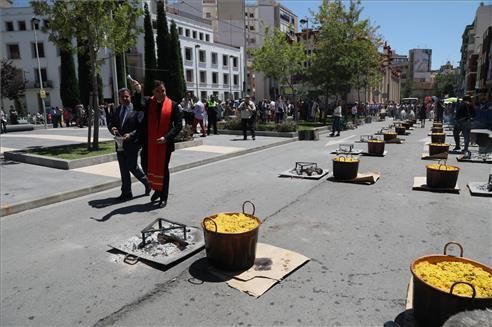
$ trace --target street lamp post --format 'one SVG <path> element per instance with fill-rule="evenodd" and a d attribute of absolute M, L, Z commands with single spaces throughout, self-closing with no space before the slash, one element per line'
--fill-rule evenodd
<path fill-rule="evenodd" d="M 197 99 L 201 99 L 199 98 L 198 77 L 198 62 L 197 49 L 201 48 L 199 47 L 201 46 L 197 44 L 196 46 L 195 44 L 195 77 L 196 91 L 196 95 Z"/>
<path fill-rule="evenodd" d="M 35 43 L 36 55 L 38 67 L 38 73 L 39 77 L 40 87 L 39 95 L 41 99 L 43 112 L 44 126 L 45 129 L 47 129 L 47 119 L 45 103 L 44 98 L 44 93 L 42 77 L 40 64 L 39 53 L 37 36 L 36 29 L 35 25 L 37 24 L 39 26 L 40 21 L 38 18 L 34 17 L 31 20 L 31 25 L 34 32 Z"/>

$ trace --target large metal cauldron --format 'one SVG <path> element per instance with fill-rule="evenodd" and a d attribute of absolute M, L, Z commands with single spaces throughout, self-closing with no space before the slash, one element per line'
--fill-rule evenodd
<path fill-rule="evenodd" d="M 203 219 L 202 226 L 204 233 L 205 248 L 208 260 L 214 265 L 224 270 L 235 271 L 246 270 L 253 266 L 256 255 L 256 251 L 259 229 L 261 222 L 259 218 L 255 216 L 255 205 L 250 201 L 245 201 L 242 206 L 242 213 L 258 222 L 258 226 L 252 230 L 241 233 L 220 233 L 216 231 L 211 231 L 206 228 L 205 221 L 210 220 L 214 223 L 217 231 L 217 227 L 213 219 L 218 215 L 209 216 Z M 245 206 L 247 203 L 251 204 L 253 210 L 251 214 L 245 213 Z M 228 214 L 237 214 L 235 213 L 225 213 Z"/>
<path fill-rule="evenodd" d="M 379 155 L 383 155 L 385 147 L 385 142 L 381 140 L 376 140 L 372 139 L 374 140 L 368 140 L 367 145 L 368 143 L 368 153 L 373 154 Z"/>
<path fill-rule="evenodd" d="M 448 261 L 468 263 L 481 268 L 492 274 L 492 269 L 485 265 L 469 259 L 463 258 L 463 248 L 460 243 L 452 242 L 448 242 L 444 247 L 444 255 L 431 255 L 418 258 L 409 266 L 413 276 L 413 305 L 414 315 L 420 326 L 433 327 L 441 326 L 448 318 L 457 313 L 462 311 L 479 309 L 492 308 L 492 298 L 476 298 L 474 286 L 466 281 L 455 282 L 448 293 L 428 284 L 415 274 L 415 266 L 419 263 L 425 261 L 432 263 L 436 263 L 444 261 Z M 454 286 L 463 283 L 469 285 L 473 290 L 473 295 L 471 298 L 453 294 Z M 459 245 L 461 252 L 459 257 L 447 255 L 447 247 L 451 244 Z"/>
<path fill-rule="evenodd" d="M 455 188 L 457 181 L 459 173 L 459 167 L 455 166 L 447 165 L 445 160 L 439 160 L 438 164 L 434 164 L 426 165 L 426 183 L 428 187 L 433 188 Z M 452 167 L 453 170 L 447 170 L 447 166 L 448 167 Z M 441 170 L 445 168 L 446 170 Z"/>
<path fill-rule="evenodd" d="M 359 160 L 351 157 L 346 157 L 340 156 L 333 159 L 333 177 L 337 180 L 352 180 L 356 178 L 358 174 Z"/>
<path fill-rule="evenodd" d="M 445 143 L 446 134 L 444 133 L 431 133 L 431 143 Z"/>

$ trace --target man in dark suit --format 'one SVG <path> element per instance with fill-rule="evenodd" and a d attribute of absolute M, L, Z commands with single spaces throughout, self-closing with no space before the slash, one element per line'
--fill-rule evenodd
<path fill-rule="evenodd" d="M 154 81 L 152 92 L 154 96 L 147 98 L 143 98 L 141 94 L 142 88 L 138 81 L 134 80 L 132 82 L 136 92 L 134 98 L 135 110 L 142 111 L 144 114 L 142 134 L 143 148 L 141 154 L 141 160 L 143 168 L 148 178 L 151 188 L 155 191 L 151 198 L 152 203 L 159 198 L 160 200 L 158 204 L 161 208 L 166 206 L 169 192 L 169 164 L 172 152 L 175 150 L 175 139 L 182 128 L 182 114 L 177 103 L 166 96 L 165 84 L 161 81 Z"/>
<path fill-rule="evenodd" d="M 117 199 L 121 201 L 126 201 L 132 199 L 130 171 L 145 187 L 145 195 L 150 195 L 150 188 L 147 177 L 139 166 L 137 161 L 140 144 L 139 140 L 140 136 L 140 126 L 142 122 L 144 114 L 142 112 L 134 111 L 129 90 L 125 88 L 118 91 L 120 104 L 111 115 L 111 126 L 108 126 L 112 134 L 123 138 L 123 149 L 117 150 L 117 157 L 122 181 L 121 194 Z"/>

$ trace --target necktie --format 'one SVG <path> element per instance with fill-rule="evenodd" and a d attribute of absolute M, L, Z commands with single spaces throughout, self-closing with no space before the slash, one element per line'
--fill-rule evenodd
<path fill-rule="evenodd" d="M 121 108 L 120 115 L 120 120 L 122 126 L 124 123 L 124 121 L 126 117 L 127 110 L 126 106 L 122 106 Z"/>

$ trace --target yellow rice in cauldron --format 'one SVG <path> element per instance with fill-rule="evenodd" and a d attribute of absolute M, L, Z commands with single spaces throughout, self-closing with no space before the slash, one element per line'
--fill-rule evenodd
<path fill-rule="evenodd" d="M 472 284 L 476 291 L 476 298 L 492 298 L 492 275 L 480 267 L 475 266 L 469 263 L 448 261 L 444 261 L 433 264 L 426 261 L 422 261 L 415 265 L 415 274 L 427 283 L 449 294 L 451 286 L 456 282 L 468 282 Z M 468 285 L 458 284 L 453 288 L 453 294 L 468 297 L 472 297 L 473 290 Z"/>
<path fill-rule="evenodd" d="M 247 232 L 257 228 L 259 224 L 257 220 L 247 216 L 242 213 L 235 213 L 231 214 L 225 213 L 221 213 L 216 215 L 213 220 L 217 226 L 217 233 L 227 233 L 231 234 Z M 204 221 L 205 228 L 210 231 L 215 232 L 215 224 L 208 219 Z"/>
<path fill-rule="evenodd" d="M 455 166 L 447 165 L 434 164 L 430 164 L 430 165 L 425 166 L 430 169 L 442 171 L 455 171 L 459 170 L 459 168 Z"/>
<path fill-rule="evenodd" d="M 342 157 L 339 157 L 332 159 L 337 162 L 358 162 L 360 161 L 356 158 Z"/>
<path fill-rule="evenodd" d="M 379 140 L 373 139 L 374 140 L 369 140 L 366 142 L 371 143 L 384 143 L 384 141 L 383 140 Z"/>

